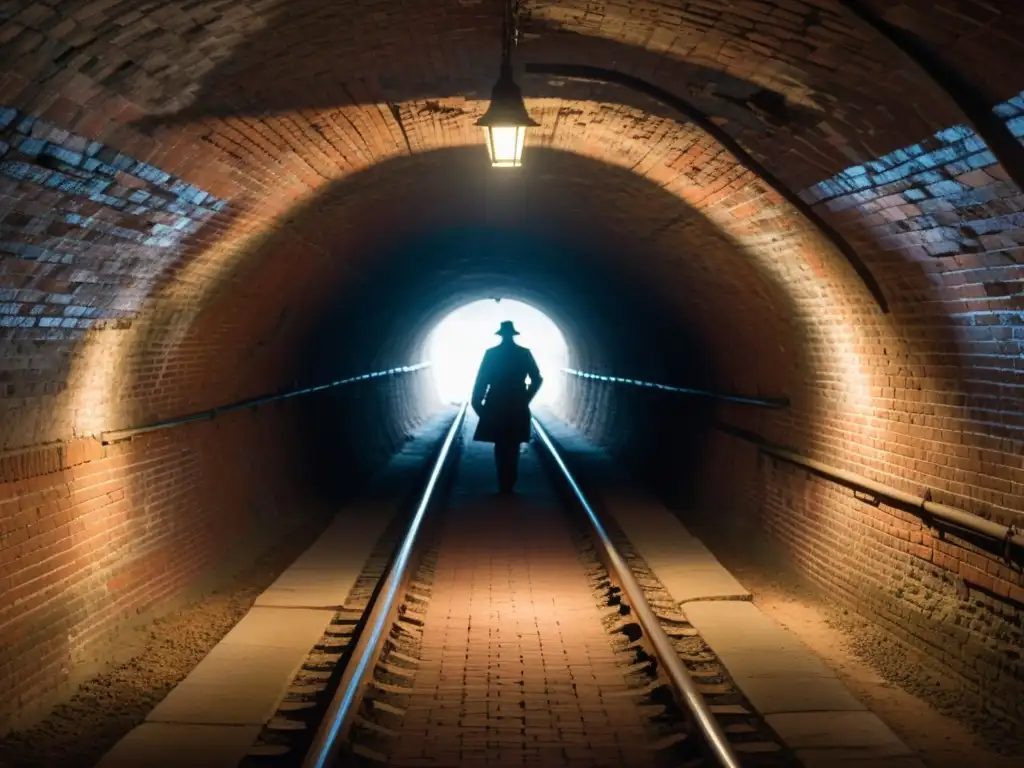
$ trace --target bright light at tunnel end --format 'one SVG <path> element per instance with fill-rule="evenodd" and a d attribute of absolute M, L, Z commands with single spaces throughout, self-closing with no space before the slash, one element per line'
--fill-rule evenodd
<path fill-rule="evenodd" d="M 518 301 L 493 299 L 472 302 L 455 310 L 442 319 L 429 334 L 426 345 L 427 359 L 432 362 L 431 369 L 438 395 L 444 402 L 462 402 L 469 398 L 478 368 L 486 350 L 501 341 L 495 334 L 502 321 L 511 320 L 521 334 L 515 338 L 516 343 L 531 349 L 545 382 L 532 405 L 553 405 L 561 395 L 564 377 L 558 372 L 568 365 L 568 352 L 565 340 L 558 326 L 545 314 L 531 305 Z"/>

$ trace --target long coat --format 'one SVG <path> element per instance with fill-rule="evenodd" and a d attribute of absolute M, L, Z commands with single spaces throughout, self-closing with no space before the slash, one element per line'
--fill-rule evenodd
<path fill-rule="evenodd" d="M 475 383 L 471 402 L 480 419 L 474 435 L 474 441 L 497 443 L 521 443 L 530 441 L 531 431 L 529 403 L 541 385 L 542 380 L 536 363 L 530 350 L 507 340 L 485 352 Z M 527 387 L 526 382 L 528 376 L 531 384 Z"/>

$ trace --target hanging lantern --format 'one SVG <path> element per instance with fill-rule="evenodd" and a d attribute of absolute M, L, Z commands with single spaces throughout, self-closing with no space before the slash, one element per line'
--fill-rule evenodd
<path fill-rule="evenodd" d="M 514 38 L 514 12 L 510 1 L 507 5 L 503 33 L 502 60 L 499 78 L 492 91 L 491 102 L 485 114 L 475 123 L 484 129 L 487 147 L 492 167 L 520 167 L 527 128 L 539 126 L 528 114 L 520 89 L 514 81 L 510 59 Z"/>
<path fill-rule="evenodd" d="M 493 89 L 491 102 L 485 114 L 477 121 L 477 125 L 483 127 L 490 159 L 493 167 L 517 167 L 521 165 L 526 133 L 527 128 L 540 125 L 528 115 L 520 89 L 513 80 L 511 66 L 505 62 L 498 80 Z"/>

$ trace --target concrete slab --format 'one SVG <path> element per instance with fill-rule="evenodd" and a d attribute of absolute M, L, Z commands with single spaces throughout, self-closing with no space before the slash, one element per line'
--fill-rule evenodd
<path fill-rule="evenodd" d="M 290 609 L 285 608 L 253 608 L 220 642 L 217 647 L 254 646 L 280 648 L 296 650 L 308 654 L 313 645 L 318 641 L 336 612 L 331 610 Z"/>
<path fill-rule="evenodd" d="M 913 756 L 908 747 L 875 715 L 869 712 L 806 712 L 769 715 L 765 719 L 769 726 L 793 749 L 827 750 L 838 758 L 860 757 L 871 758 L 907 757 Z"/>
<path fill-rule="evenodd" d="M 709 645 L 719 654 L 731 651 L 757 650 L 762 652 L 773 651 L 801 651 L 810 653 L 794 635 L 766 616 L 753 603 L 745 602 L 712 601 L 691 603 L 683 606 L 683 612 Z"/>
<path fill-rule="evenodd" d="M 809 681 L 815 679 L 837 679 L 834 673 L 815 655 L 807 651 L 785 650 L 764 650 L 752 648 L 745 650 L 732 650 L 716 653 L 727 668 L 734 680 L 741 685 L 749 679 L 770 678 L 778 681 L 795 678 L 801 678 Z"/>
<path fill-rule="evenodd" d="M 853 697 L 833 672 L 789 632 L 766 616 L 752 603 L 726 602 L 695 602 L 682 607 L 687 617 L 723 663 L 736 684 L 754 707 L 764 715 L 794 712 L 849 712 L 865 711 L 866 707 Z"/>
<path fill-rule="evenodd" d="M 805 677 L 795 675 L 781 678 L 753 676 L 742 678 L 741 690 L 756 710 L 763 715 L 792 712 L 835 711 L 866 711 L 866 706 L 850 693 L 839 678 Z"/>
<path fill-rule="evenodd" d="M 180 768 L 185 765 L 197 768 L 223 768 L 236 765 L 260 734 L 261 726 L 202 726 L 158 723 L 144 723 L 134 729 L 97 763 L 96 768 Z"/>
<path fill-rule="evenodd" d="M 185 680 L 178 684 L 147 716 L 146 722 L 185 723 L 220 725 L 259 725 L 267 722 L 274 713 L 286 689 L 308 655 L 312 643 L 304 649 L 273 647 L 240 644 L 216 646 Z"/>
<path fill-rule="evenodd" d="M 691 535 L 676 516 L 655 499 L 625 481 L 607 457 L 599 452 L 574 429 L 549 415 L 542 415 L 542 423 L 574 464 L 589 467 L 583 471 L 591 476 L 591 483 L 584 479 L 589 494 L 601 509 L 611 514 L 636 551 L 646 562 L 677 603 L 685 603 L 696 600 L 751 600 L 750 594 L 696 537 Z M 600 478 L 600 484 L 592 481 L 595 476 Z"/>
<path fill-rule="evenodd" d="M 357 565 L 349 560 L 347 572 L 342 565 L 337 572 L 330 569 L 311 569 L 291 568 L 280 576 L 255 602 L 256 607 L 273 607 L 297 609 L 330 609 L 336 611 L 342 608 L 349 593 L 357 578 L 363 563 Z"/>
<path fill-rule="evenodd" d="M 146 722 L 204 725 L 243 726 L 263 726 L 273 717 L 282 699 L 283 690 L 276 678 L 283 672 L 297 673 L 298 667 L 294 665 L 287 667 L 271 665 L 269 674 L 252 677 L 248 675 L 238 675 L 234 685 L 226 686 L 220 683 L 202 683 L 187 680 L 177 685 L 147 718 Z"/>

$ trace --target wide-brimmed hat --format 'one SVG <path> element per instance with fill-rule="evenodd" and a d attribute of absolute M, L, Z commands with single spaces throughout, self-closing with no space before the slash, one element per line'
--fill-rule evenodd
<path fill-rule="evenodd" d="M 516 330 L 512 321 L 503 321 L 495 335 L 507 337 L 520 335 L 518 331 Z"/>

